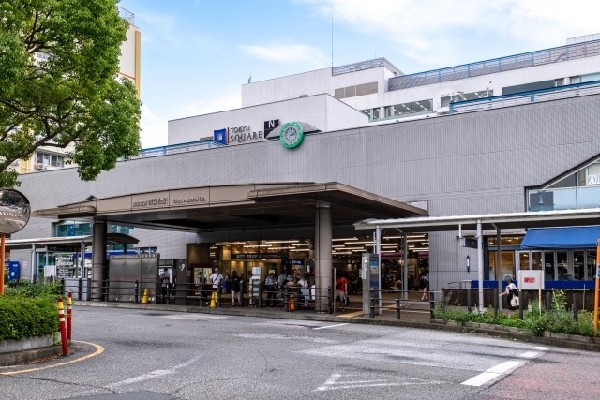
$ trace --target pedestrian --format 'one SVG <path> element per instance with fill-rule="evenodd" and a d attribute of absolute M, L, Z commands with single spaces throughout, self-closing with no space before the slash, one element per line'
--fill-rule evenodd
<path fill-rule="evenodd" d="M 164 305 L 167 301 L 168 292 L 168 288 L 170 281 L 167 269 L 164 269 L 161 275 L 160 274 L 161 290 L 161 300 Z"/>
<path fill-rule="evenodd" d="M 219 273 L 219 269 L 215 268 L 213 273 L 209 278 L 209 280 L 212 284 L 212 289 L 213 293 L 216 293 L 217 301 L 217 307 L 221 307 L 220 301 L 221 289 L 222 289 L 223 275 Z"/>
<path fill-rule="evenodd" d="M 507 297 L 507 301 L 509 310 L 515 310 L 519 304 L 518 291 L 517 287 L 510 277 L 507 282 L 507 285 L 504 292 L 500 293 L 500 298 L 506 295 Z"/>
<path fill-rule="evenodd" d="M 241 281 L 237 274 L 237 271 L 233 271 L 230 278 L 231 294 L 231 303 L 233 307 L 235 305 L 235 301 L 237 298 L 237 302 L 241 307 Z"/>
<path fill-rule="evenodd" d="M 267 307 L 275 307 L 276 303 L 276 280 L 274 272 L 270 272 L 265 279 L 264 283 L 264 287 L 267 294 L 267 298 L 266 303 Z"/>
<path fill-rule="evenodd" d="M 344 311 L 345 307 L 348 303 L 347 294 L 348 280 L 344 273 L 340 273 L 340 276 L 336 280 L 336 285 L 337 295 L 336 299 L 340 302 L 341 306 L 340 307 L 341 311 Z"/>
<path fill-rule="evenodd" d="M 423 290 L 423 294 L 421 300 L 422 301 L 429 301 L 429 282 L 428 273 L 426 272 L 421 275 L 420 282 L 420 284 Z"/>

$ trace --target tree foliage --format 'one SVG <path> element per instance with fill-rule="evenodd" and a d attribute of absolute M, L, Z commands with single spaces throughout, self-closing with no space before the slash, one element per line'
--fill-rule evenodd
<path fill-rule="evenodd" d="M 39 146 L 51 146 L 65 150 L 69 160 L 78 165 L 79 176 L 84 180 L 94 180 L 101 171 L 114 168 L 118 158 L 136 155 L 140 149 L 139 131 L 140 103 L 132 82 L 117 79 L 121 43 L 125 42 L 128 24 L 119 14 L 116 0 L 0 0 L 0 187 L 18 186 L 17 173 L 10 170 L 10 164 L 19 159 L 28 159 Z"/>

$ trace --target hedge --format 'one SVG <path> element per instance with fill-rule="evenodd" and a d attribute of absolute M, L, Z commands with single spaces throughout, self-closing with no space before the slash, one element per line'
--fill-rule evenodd
<path fill-rule="evenodd" d="M 11 287 L 6 288 L 5 294 L 0 297 L 0 340 L 17 339 L 56 333 L 59 328 L 59 320 L 56 300 L 60 292 L 60 287 L 57 285 L 36 285 L 27 283 Z"/>

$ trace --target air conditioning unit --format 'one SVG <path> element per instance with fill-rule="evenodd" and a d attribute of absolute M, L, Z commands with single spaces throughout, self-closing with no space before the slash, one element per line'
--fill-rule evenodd
<path fill-rule="evenodd" d="M 46 170 L 47 168 L 48 167 L 44 164 L 40 163 L 36 163 L 35 165 L 35 169 L 38 170 Z"/>

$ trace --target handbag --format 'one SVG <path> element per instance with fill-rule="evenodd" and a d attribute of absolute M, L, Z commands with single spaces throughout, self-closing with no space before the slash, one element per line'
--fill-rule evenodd
<path fill-rule="evenodd" d="M 511 306 L 514 307 L 518 307 L 519 305 L 519 297 L 515 294 L 514 294 L 510 301 Z"/>

